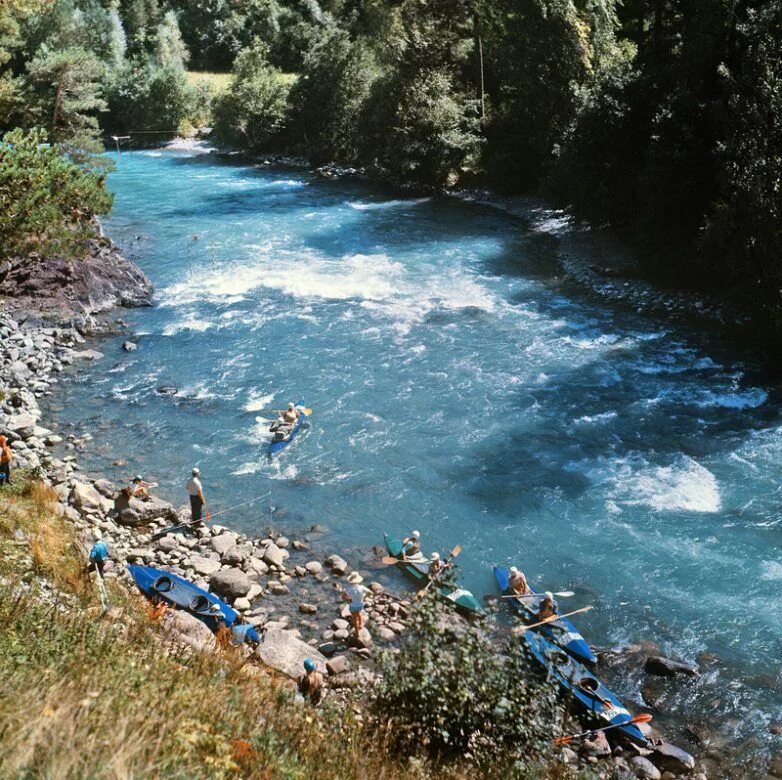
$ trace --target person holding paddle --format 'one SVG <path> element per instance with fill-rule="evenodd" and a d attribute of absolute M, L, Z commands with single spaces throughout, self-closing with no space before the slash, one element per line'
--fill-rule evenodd
<path fill-rule="evenodd" d="M 403 547 L 402 550 L 402 558 L 403 560 L 410 556 L 416 556 L 420 551 L 420 531 L 414 530 L 410 536 L 402 540 Z"/>
<path fill-rule="evenodd" d="M 529 586 L 525 575 L 516 566 L 510 567 L 509 587 L 513 595 L 524 595 L 530 592 Z"/>
<path fill-rule="evenodd" d="M 551 591 L 547 591 L 539 604 L 537 617 L 539 621 L 544 621 L 556 617 L 558 613 L 558 605 Z"/>

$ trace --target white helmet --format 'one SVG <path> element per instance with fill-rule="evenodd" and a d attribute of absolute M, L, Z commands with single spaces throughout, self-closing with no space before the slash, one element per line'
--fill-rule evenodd
<path fill-rule="evenodd" d="M 554 597 L 552 592 L 548 591 L 547 590 L 544 594 L 545 598 L 546 598 L 553 601 Z"/>
<path fill-rule="evenodd" d="M 420 531 L 416 530 L 415 529 L 412 533 L 412 537 L 418 539 L 420 538 Z"/>
<path fill-rule="evenodd" d="M 511 567 L 510 568 L 510 573 L 515 575 L 516 574 L 520 573 L 519 572 L 518 568 L 514 566 L 513 566 Z"/>
<path fill-rule="evenodd" d="M 440 559 L 440 556 L 438 552 L 433 552 L 431 555 L 431 560 L 436 561 Z"/>
<path fill-rule="evenodd" d="M 195 476 L 199 475 L 200 474 L 200 470 L 198 467 L 194 467 L 192 470 L 192 474 Z"/>
<path fill-rule="evenodd" d="M 289 402 L 288 407 L 291 410 L 295 409 L 295 405 L 293 402 Z"/>

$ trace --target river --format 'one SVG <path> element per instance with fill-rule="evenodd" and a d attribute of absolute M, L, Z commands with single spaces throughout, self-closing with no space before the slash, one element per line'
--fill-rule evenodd
<path fill-rule="evenodd" d="M 108 181 L 117 201 L 106 229 L 144 269 L 156 286 L 156 306 L 122 313 L 139 350 L 123 355 L 119 335 L 97 343 L 107 358 L 68 376 L 50 407 L 65 431 L 89 432 L 95 439 L 81 460 L 90 470 L 123 480 L 138 471 L 160 483 L 160 494 L 181 504 L 183 481 L 196 463 L 215 511 L 270 492 L 271 497 L 224 516 L 220 522 L 250 532 L 272 523 L 292 532 L 325 523 L 336 549 L 382 544 L 383 532 L 422 531 L 426 549 L 445 551 L 460 542 L 463 579 L 479 595 L 493 592 L 490 563 L 520 563 L 538 588 L 575 589 L 568 607 L 596 606 L 578 622 L 589 642 L 607 648 L 651 639 L 671 656 L 694 662 L 715 655 L 698 681 L 677 683 L 670 709 L 738 740 L 753 734 L 767 744 L 769 723 L 782 720 L 782 575 L 779 466 L 782 451 L 779 385 L 712 325 L 642 312 L 593 294 L 562 276 L 556 229 L 520 215 L 446 198 L 410 198 L 359 180 L 326 181 L 306 171 L 253 168 L 185 149 L 123 153 Z M 310 428 L 273 463 L 263 454 L 270 411 L 301 397 L 314 409 Z M 640 708 L 640 676 L 618 683 L 631 704 Z"/>

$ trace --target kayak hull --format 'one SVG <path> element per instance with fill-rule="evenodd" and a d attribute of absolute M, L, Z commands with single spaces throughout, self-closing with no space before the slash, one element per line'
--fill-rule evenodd
<path fill-rule="evenodd" d="M 485 615 L 485 611 L 480 603 L 470 591 L 444 584 L 439 586 L 433 586 L 442 599 L 448 602 L 461 612 L 469 616 Z M 428 559 L 420 554 L 407 560 L 396 565 L 401 567 L 414 579 L 424 586 L 428 583 Z M 390 555 L 400 559 L 403 547 L 402 541 L 391 538 L 385 533 L 385 544 Z"/>
<path fill-rule="evenodd" d="M 151 567 L 132 564 L 128 566 L 128 570 L 142 593 L 151 598 L 158 598 L 173 606 L 188 612 L 202 621 L 213 631 L 217 631 L 221 624 L 231 629 L 239 616 L 234 609 L 213 594 L 200 588 L 193 583 L 173 573 Z M 247 639 L 254 642 L 260 642 L 260 637 L 254 628 L 249 628 L 246 634 Z M 223 617 L 218 618 L 210 609 L 217 604 Z"/>
<path fill-rule="evenodd" d="M 541 627 L 536 630 L 552 643 L 560 647 L 582 663 L 593 664 L 597 663 L 597 658 L 576 628 L 567 618 L 562 618 L 553 623 Z M 522 599 L 505 599 L 517 613 L 527 625 L 537 622 L 537 613 L 541 598 L 526 598 Z M 510 571 L 507 567 L 493 566 L 494 576 L 500 590 L 505 594 L 510 594 Z"/>
<path fill-rule="evenodd" d="M 300 413 L 289 434 L 284 439 L 277 441 L 272 441 L 268 447 L 268 454 L 271 457 L 279 453 L 287 447 L 296 436 L 303 425 L 305 421 L 305 416 L 301 411 L 305 405 L 304 400 L 300 400 L 295 406 Z"/>
<path fill-rule="evenodd" d="M 612 732 L 619 732 L 635 743 L 644 746 L 649 743 L 636 724 L 626 724 L 633 717 L 616 695 L 599 680 L 581 663 L 539 634 L 532 631 L 525 631 L 522 635 L 532 655 L 546 670 L 549 678 L 554 678 L 568 697 L 572 698 L 589 717 L 599 726 L 617 726 Z"/>

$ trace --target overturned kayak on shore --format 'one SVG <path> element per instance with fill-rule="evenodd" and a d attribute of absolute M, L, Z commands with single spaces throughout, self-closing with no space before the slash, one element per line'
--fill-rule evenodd
<path fill-rule="evenodd" d="M 599 726 L 617 726 L 611 733 L 619 732 L 635 743 L 643 746 L 647 746 L 647 739 L 635 724 L 628 723 L 633 717 L 614 693 L 599 680 L 580 662 L 533 630 L 527 630 L 522 635 L 532 655 L 546 670 L 549 677 L 555 679 L 567 697 L 571 697 L 579 706 Z"/>
<path fill-rule="evenodd" d="M 582 663 L 593 664 L 597 662 L 597 658 L 581 635 L 567 618 L 562 618 L 535 629 L 550 642 L 560 647 Z M 506 599 L 524 622 L 528 625 L 537 622 L 538 608 L 542 597 Z M 504 594 L 510 594 L 510 572 L 508 568 L 494 565 L 493 569 L 494 575 L 499 588 Z"/>
<path fill-rule="evenodd" d="M 484 610 L 480 603 L 470 591 L 445 583 L 432 586 L 442 598 L 453 605 L 462 612 L 470 616 L 485 615 Z M 424 588 L 428 582 L 429 559 L 420 552 L 398 563 L 408 574 L 420 583 Z M 384 537 L 386 547 L 390 555 L 396 558 L 401 558 L 403 544 L 401 540 L 391 539 L 386 533 Z"/>
<path fill-rule="evenodd" d="M 287 432 L 277 431 L 273 431 L 273 439 L 268 448 L 268 453 L 270 457 L 276 455 L 288 446 L 295 437 L 301 428 L 306 418 L 304 412 L 305 404 L 304 400 L 299 400 L 295 407 L 299 415 L 292 427 Z"/>
<path fill-rule="evenodd" d="M 188 612 L 201 620 L 214 632 L 222 625 L 232 629 L 239 616 L 235 610 L 216 596 L 171 572 L 134 564 L 127 567 L 132 577 L 143 594 L 154 599 L 160 599 L 171 605 Z M 254 627 L 248 627 L 245 634 L 247 640 L 260 643 L 260 637 Z"/>

